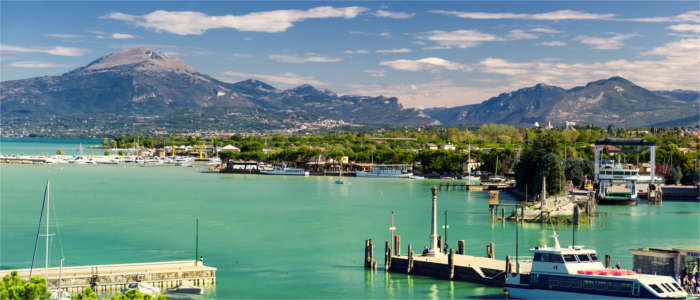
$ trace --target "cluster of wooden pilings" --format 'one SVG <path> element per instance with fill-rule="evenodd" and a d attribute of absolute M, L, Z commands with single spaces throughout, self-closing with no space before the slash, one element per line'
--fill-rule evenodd
<path fill-rule="evenodd" d="M 407 247 L 407 254 L 402 256 L 400 235 L 395 235 L 394 240 L 394 249 L 389 241 L 385 241 L 384 258 L 384 270 L 388 272 L 426 276 L 442 279 L 472 282 L 495 286 L 502 286 L 509 272 L 513 270 L 512 261 L 508 255 L 504 260 L 495 260 L 495 244 L 489 243 L 486 247 L 486 257 L 479 257 L 466 255 L 466 247 L 465 240 L 459 240 L 457 250 L 451 248 L 445 253 L 441 253 L 437 256 L 428 256 L 420 254 L 415 254 L 411 243 Z M 377 264 L 373 256 L 373 242 L 370 238 L 365 243 L 365 268 L 372 270 L 377 270 Z M 521 264 L 521 271 L 529 271 L 531 264 Z"/>

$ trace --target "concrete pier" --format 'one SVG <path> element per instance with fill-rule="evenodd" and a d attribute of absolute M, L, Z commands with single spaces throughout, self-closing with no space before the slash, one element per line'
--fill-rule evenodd
<path fill-rule="evenodd" d="M 184 261 L 172 261 L 145 263 L 121 264 L 63 267 L 61 277 L 61 287 L 66 289 L 70 293 L 76 293 L 89 286 L 98 293 L 121 290 L 131 283 L 146 282 L 158 288 L 166 288 L 178 285 L 184 281 L 188 281 L 195 285 L 201 285 L 216 284 L 216 268 L 205 266 L 201 264 L 196 265 L 192 259 Z M 48 282 L 58 287 L 59 267 L 48 268 Z M 47 277 L 45 269 L 41 268 L 35 268 L 31 276 Z M 17 274 L 22 278 L 27 279 L 29 275 L 29 269 L 19 269 Z M 0 277 L 5 276 L 14 270 L 0 270 Z"/>
<path fill-rule="evenodd" d="M 449 255 L 433 256 L 428 256 L 412 255 L 412 265 L 409 269 L 409 257 L 406 255 L 395 256 L 391 257 L 389 267 L 387 271 L 391 272 L 433 277 L 440 279 L 472 282 L 477 283 L 494 286 L 502 286 L 505 281 L 506 275 L 506 261 L 474 256 L 454 254 L 453 249 Z M 531 263 L 526 263 L 520 262 L 520 272 L 526 274 L 530 272 L 531 267 Z M 515 270 L 515 261 L 510 261 L 511 266 L 510 270 Z"/>

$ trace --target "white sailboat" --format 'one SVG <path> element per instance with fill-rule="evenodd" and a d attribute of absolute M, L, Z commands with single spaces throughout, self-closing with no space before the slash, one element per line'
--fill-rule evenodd
<path fill-rule="evenodd" d="M 53 286 L 49 284 L 49 277 L 48 273 L 50 253 L 50 237 L 56 235 L 50 233 L 50 214 L 51 210 L 50 193 L 50 181 L 47 181 L 42 208 L 39 225 L 35 242 L 34 253 L 32 261 L 32 266 L 30 270 L 30 279 L 34 265 L 34 261 L 38 244 L 39 237 L 42 236 L 46 237 L 45 244 L 45 268 L 44 268 L 47 287 L 49 292 L 51 293 L 50 299 L 65 300 L 71 299 L 71 295 L 61 287 L 62 282 L 62 269 L 64 258 L 62 252 L 61 254 L 59 272 L 59 277 L 57 281 L 57 285 Z M 40 234 L 42 225 L 42 221 L 45 221 L 45 234 Z"/>

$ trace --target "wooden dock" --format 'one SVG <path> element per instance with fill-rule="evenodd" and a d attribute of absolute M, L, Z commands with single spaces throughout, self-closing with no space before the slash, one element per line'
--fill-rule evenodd
<path fill-rule="evenodd" d="M 61 287 L 66 289 L 70 293 L 76 293 L 89 286 L 99 293 L 121 290 L 131 283 L 145 282 L 159 288 L 173 287 L 184 281 L 188 281 L 195 285 L 216 284 L 216 268 L 197 264 L 192 259 L 184 261 L 173 261 L 142 263 L 81 266 L 63 267 L 61 273 Z M 48 283 L 58 286 L 59 268 L 48 268 L 48 275 L 44 268 L 35 268 L 31 276 L 48 277 Z M 20 277 L 25 279 L 29 278 L 29 269 L 21 269 L 17 272 Z M 14 270 L 0 270 L 0 277 L 4 276 Z"/>

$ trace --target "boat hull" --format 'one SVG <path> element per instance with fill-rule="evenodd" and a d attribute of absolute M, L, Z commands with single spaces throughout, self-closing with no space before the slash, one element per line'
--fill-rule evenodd
<path fill-rule="evenodd" d="M 623 199 L 625 200 L 617 199 L 610 199 L 602 198 L 598 200 L 598 204 L 607 205 L 637 205 L 637 200 L 636 198 L 632 199 Z"/>
<path fill-rule="evenodd" d="M 610 299 L 620 300 L 621 299 L 652 299 L 650 298 L 630 297 L 606 295 L 583 293 L 568 292 L 553 290 L 534 289 L 526 288 L 521 288 L 510 286 L 505 287 L 505 289 L 510 294 L 510 298 L 521 299 L 534 299 L 532 300 L 541 299 L 591 299 L 595 300 Z"/>

